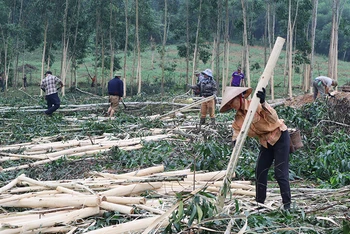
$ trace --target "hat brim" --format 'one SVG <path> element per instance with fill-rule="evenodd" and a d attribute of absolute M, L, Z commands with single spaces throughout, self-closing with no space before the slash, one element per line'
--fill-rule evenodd
<path fill-rule="evenodd" d="M 252 88 L 248 87 L 233 87 L 229 86 L 225 88 L 225 91 L 223 96 L 221 105 L 219 111 L 220 109 L 220 113 L 223 113 L 228 111 L 232 109 L 232 108 L 229 104 L 234 98 L 243 93 L 243 97 L 246 98 L 252 93 Z"/>

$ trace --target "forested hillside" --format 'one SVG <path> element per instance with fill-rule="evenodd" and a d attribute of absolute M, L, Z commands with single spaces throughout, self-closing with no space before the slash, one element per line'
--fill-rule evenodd
<path fill-rule="evenodd" d="M 350 233 L 350 112 L 349 45 L 348 41 L 350 13 L 350 5 L 345 0 L 93 0 L 1 0 L 0 6 L 0 119 L 0 233 L 93 233 L 284 233 L 331 234 Z M 272 115 L 267 103 L 276 111 L 279 127 L 273 129 L 287 137 L 283 146 L 289 166 L 283 171 L 290 186 L 291 202 L 284 203 L 281 196 L 277 165 L 273 164 L 267 172 L 266 201 L 257 203 L 257 162 L 263 147 L 258 138 L 242 136 L 248 132 L 242 128 L 235 142 L 232 122 L 239 110 L 219 111 L 224 98 L 222 94 L 230 83 L 232 74 L 240 66 L 244 72 L 246 85 L 254 91 L 247 99 Z M 191 87 L 196 83 L 195 71 L 203 72 L 209 68 L 218 87 L 217 95 L 195 96 Z M 50 106 L 47 90 L 40 85 L 44 77 L 51 76 L 45 71 L 53 71 L 53 79 L 60 78 L 64 86 L 51 86 L 60 104 L 57 110 L 49 114 L 45 112 Z M 313 79 L 320 75 L 329 76 L 339 83 L 328 94 L 314 100 L 312 86 Z M 114 75 L 121 73 L 125 94 L 117 95 L 107 92 L 107 83 Z M 212 102 L 214 117 L 204 118 L 200 115 L 202 103 Z M 111 96 L 119 97 L 115 115 L 110 114 Z M 247 113 L 264 121 L 264 116 L 250 108 Z M 255 92 L 266 87 L 266 96 L 259 99 Z M 296 138 L 297 144 L 288 144 Z M 237 99 L 246 93 L 238 93 Z M 239 102 L 241 109 L 243 97 Z"/>
<path fill-rule="evenodd" d="M 330 57 L 323 74 L 338 79 L 337 64 L 332 58 L 337 57 L 342 60 L 348 60 L 349 48 L 347 41 L 350 6 L 344 0 L 320 0 L 263 1 L 259 0 L 240 1 L 178 0 L 154 1 L 67 0 L 50 1 L 34 0 L 5 0 L 0 3 L 1 38 L 0 49 L 1 60 L 0 69 L 8 87 L 17 87 L 21 85 L 23 75 L 29 73 L 39 83 L 43 72 L 54 68 L 56 72 L 65 82 L 66 88 L 76 86 L 83 76 L 86 80 L 86 65 L 88 65 L 89 77 L 97 76 L 103 86 L 115 70 L 124 70 L 124 78 L 127 87 L 136 86 L 135 93 L 143 92 L 141 87 L 145 76 L 142 66 L 145 60 L 151 60 L 151 67 L 160 70 L 159 84 L 163 93 L 164 76 L 177 65 L 167 54 L 169 45 L 177 45 L 177 55 L 186 59 L 186 65 L 175 75 L 185 77 L 185 83 L 192 83 L 192 72 L 203 67 L 211 67 L 219 84 L 223 87 L 227 82 L 227 78 L 237 66 L 242 66 L 249 79 L 250 70 L 265 66 L 270 51 L 277 36 L 286 38 L 286 54 L 285 63 L 280 76 L 288 76 L 288 82 L 292 83 L 295 76 L 303 76 L 302 86 L 305 91 L 309 89 L 310 79 L 318 73 L 314 71 L 319 66 L 312 57 L 314 53 Z M 249 61 L 251 46 L 261 46 L 266 49 L 260 62 Z M 229 51 L 234 50 L 230 43 L 243 45 L 238 61 L 232 64 Z M 140 59 L 140 53 L 146 50 L 152 50 L 148 58 Z M 126 64 L 127 56 L 133 58 L 133 63 Z M 336 34 L 331 33 L 334 27 Z M 157 54 L 159 59 L 154 60 Z"/>

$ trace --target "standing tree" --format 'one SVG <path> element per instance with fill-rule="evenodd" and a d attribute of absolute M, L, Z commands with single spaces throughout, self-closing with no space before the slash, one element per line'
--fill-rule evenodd
<path fill-rule="evenodd" d="M 123 66 L 124 74 L 123 78 L 124 92 L 123 96 L 125 97 L 126 95 L 126 72 L 127 68 L 126 63 L 128 48 L 129 31 L 128 10 L 128 0 L 125 0 L 125 38 L 124 55 L 124 64 Z"/>
<path fill-rule="evenodd" d="M 244 64 L 243 68 L 245 68 L 245 75 L 246 73 L 248 87 L 250 87 L 251 82 L 250 81 L 250 73 L 249 54 L 249 49 L 247 31 L 247 18 L 246 9 L 246 5 L 244 4 L 245 0 L 241 0 L 243 17 L 243 24 L 244 28 L 243 37 L 243 54 Z M 247 3 L 248 5 L 248 2 Z"/>
<path fill-rule="evenodd" d="M 110 52 L 110 68 L 109 77 L 113 77 L 114 67 L 114 57 L 115 43 L 114 30 L 113 30 L 115 27 L 115 20 L 113 20 L 113 11 L 114 9 L 113 0 L 110 0 L 110 4 L 109 2 L 110 8 L 110 12 L 109 23 L 110 25 L 109 30 L 109 34 Z"/>
<path fill-rule="evenodd" d="M 190 37 L 189 20 L 189 1 L 191 0 L 187 0 L 186 3 L 186 84 L 188 84 L 189 78 L 189 70 L 190 52 Z"/>
<path fill-rule="evenodd" d="M 229 45 L 230 47 L 229 40 L 229 7 L 228 0 L 225 0 L 225 10 L 226 14 L 225 19 L 225 25 L 224 44 L 224 62 L 223 66 L 222 83 L 222 93 L 221 95 L 223 96 L 225 89 L 225 88 L 227 85 L 227 79 L 229 76 Z"/>
<path fill-rule="evenodd" d="M 216 32 L 216 36 L 214 42 L 214 48 L 215 62 L 215 66 L 216 82 L 219 83 L 220 69 L 220 51 L 221 33 L 221 26 L 222 18 L 220 17 L 222 14 L 222 0 L 218 0 L 217 3 L 218 3 L 217 12 L 217 19 Z"/>
<path fill-rule="evenodd" d="M 164 62 L 165 54 L 165 49 L 167 34 L 167 16 L 168 18 L 167 11 L 167 0 L 165 0 L 164 3 L 164 24 L 163 35 L 162 48 L 161 55 L 161 59 L 162 67 L 161 65 L 162 71 L 161 89 L 161 96 L 165 95 L 164 94 L 164 76 L 165 60 Z"/>
<path fill-rule="evenodd" d="M 310 64 L 310 69 L 309 80 L 309 84 L 306 88 L 310 87 L 309 88 L 311 94 L 312 92 L 311 85 L 313 80 L 314 60 L 315 39 L 317 22 L 317 16 L 318 0 L 313 0 L 312 20 L 311 31 L 311 45 Z"/>
<path fill-rule="evenodd" d="M 193 60 L 192 80 L 192 85 L 194 85 L 196 81 L 195 79 L 194 72 L 196 70 L 197 66 L 198 46 L 199 34 L 201 18 L 202 2 L 202 0 L 200 0 L 199 8 L 198 19 L 196 33 L 195 44 Z"/>
<path fill-rule="evenodd" d="M 140 47 L 139 30 L 139 11 L 138 9 L 139 5 L 138 0 L 135 0 L 136 7 L 135 12 L 136 16 L 135 25 L 136 43 L 137 49 L 137 65 L 136 74 L 138 85 L 138 90 L 137 94 L 140 95 L 141 93 L 141 87 L 142 83 L 141 74 L 141 51 Z"/>
<path fill-rule="evenodd" d="M 341 13 L 343 9 L 346 2 L 346 0 L 343 1 L 339 0 L 333 0 L 332 9 L 332 28 L 330 41 L 329 52 L 328 72 L 328 76 L 336 80 L 337 80 L 337 75 L 338 55 L 338 36 L 339 24 L 341 16 Z"/>
<path fill-rule="evenodd" d="M 64 85 L 65 83 L 66 85 L 66 75 L 68 70 L 69 64 L 67 61 L 67 55 L 69 43 L 69 38 L 67 34 L 68 20 L 68 10 L 69 2 L 70 1 L 66 0 L 65 7 L 65 9 L 63 19 L 63 30 L 62 41 L 63 45 L 62 46 L 62 53 L 61 72 L 61 79 Z M 62 90 L 63 97 L 65 94 L 65 89 L 63 85 Z"/>

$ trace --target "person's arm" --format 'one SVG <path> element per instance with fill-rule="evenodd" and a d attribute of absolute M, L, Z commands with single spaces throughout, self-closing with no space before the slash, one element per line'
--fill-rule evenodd
<path fill-rule="evenodd" d="M 260 103 L 261 107 L 258 107 L 257 112 L 260 116 L 264 118 L 267 122 L 272 123 L 276 123 L 278 120 L 279 119 L 277 114 L 275 110 L 265 101 L 266 93 L 266 89 L 262 87 L 262 91 L 258 91 L 256 95 L 260 100 Z"/>
<path fill-rule="evenodd" d="M 193 89 L 199 89 L 200 85 L 199 87 L 200 83 L 200 82 L 195 85 L 193 85 L 187 84 L 187 87 Z"/>
<path fill-rule="evenodd" d="M 235 142 L 238 136 L 241 129 L 236 123 L 236 122 L 235 120 L 232 124 L 233 132 L 232 138 L 232 142 Z"/>
<path fill-rule="evenodd" d="M 325 93 L 329 95 L 330 95 L 329 88 L 329 86 L 325 85 Z"/>
<path fill-rule="evenodd" d="M 47 91 L 46 90 L 45 87 L 44 80 L 42 80 L 40 87 L 43 92 Z"/>

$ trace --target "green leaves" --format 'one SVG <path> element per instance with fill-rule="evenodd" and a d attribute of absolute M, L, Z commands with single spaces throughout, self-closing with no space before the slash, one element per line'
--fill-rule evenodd
<path fill-rule="evenodd" d="M 170 222 L 167 228 L 167 233 L 171 233 L 171 229 L 175 229 L 176 231 L 180 231 L 191 227 L 194 223 L 197 224 L 201 223 L 205 219 L 215 216 L 217 212 L 215 204 L 215 200 L 212 194 L 204 191 L 200 191 L 199 193 L 195 195 L 187 201 L 182 200 L 179 202 L 179 206 L 177 210 L 173 212 L 172 216 L 169 221 Z M 183 222 L 188 219 L 187 223 Z"/>

